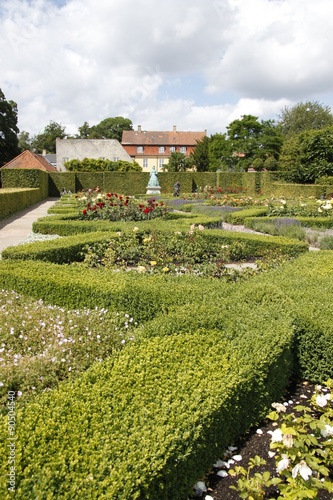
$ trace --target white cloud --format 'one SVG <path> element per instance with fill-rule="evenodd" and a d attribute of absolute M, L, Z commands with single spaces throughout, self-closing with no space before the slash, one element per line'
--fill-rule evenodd
<path fill-rule="evenodd" d="M 333 32 L 328 21 L 333 15 L 332 0 L 224 0 L 183 0 L 179 2 L 175 0 L 66 0 L 2 0 L 0 15 L 0 63 L 1 67 L 0 86 L 6 97 L 17 102 L 19 113 L 19 128 L 37 134 L 52 120 L 65 126 L 67 132 L 75 133 L 85 120 L 92 125 L 107 117 L 122 116 L 130 118 L 135 126 L 140 124 L 146 129 L 171 129 L 174 124 L 181 130 L 207 130 L 209 134 L 223 131 L 230 122 L 244 114 L 253 114 L 263 119 L 276 118 L 282 107 L 303 100 L 318 100 L 329 106 L 333 104 L 333 75 L 330 69 L 330 51 L 333 44 Z"/>

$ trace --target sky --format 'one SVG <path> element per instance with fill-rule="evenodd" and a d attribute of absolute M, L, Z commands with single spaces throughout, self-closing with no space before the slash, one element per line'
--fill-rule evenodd
<path fill-rule="evenodd" d="M 207 131 L 208 136 L 217 133 L 224 133 L 231 122 L 247 114 L 255 115 L 261 120 L 272 119 L 277 121 L 282 109 L 306 101 L 316 101 L 333 109 L 333 69 L 331 64 L 333 45 L 333 0 L 73 0 L 0 0 L 0 87 L 7 100 L 16 101 L 18 108 L 18 127 L 32 136 L 41 133 L 51 121 L 61 124 L 68 134 L 76 134 L 85 121 L 92 126 L 106 118 L 120 116 L 131 119 L 135 130 L 140 124 L 143 130 L 171 130 L 175 125 L 179 131 Z"/>

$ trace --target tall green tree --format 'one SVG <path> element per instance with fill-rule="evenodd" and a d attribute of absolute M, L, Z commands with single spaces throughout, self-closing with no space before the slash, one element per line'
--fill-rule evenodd
<path fill-rule="evenodd" d="M 122 139 L 122 132 L 125 130 L 133 130 L 133 125 L 131 120 L 120 116 L 112 118 L 107 118 L 103 120 L 98 124 L 90 128 L 89 138 L 117 139 L 120 143 Z"/>
<path fill-rule="evenodd" d="M 185 172 L 189 166 L 189 162 L 185 155 L 183 153 L 177 152 L 172 152 L 170 156 L 169 161 L 165 166 L 165 170 L 169 172 Z"/>
<path fill-rule="evenodd" d="M 252 165 L 254 161 L 258 159 L 262 160 L 262 165 L 267 158 L 273 156 L 276 160 L 279 156 L 283 140 L 283 138 L 279 129 L 275 124 L 273 120 L 261 120 L 259 123 L 258 117 L 251 115 L 244 115 L 239 119 L 235 120 L 227 126 L 227 137 L 232 150 L 232 157 L 237 159 L 236 166 L 236 170 L 246 170 Z"/>
<path fill-rule="evenodd" d="M 197 171 L 209 171 L 209 142 L 210 140 L 206 135 L 203 139 L 196 141 L 197 143 L 195 148 L 193 152 L 191 153 L 189 162 L 191 166 L 195 167 Z"/>
<path fill-rule="evenodd" d="M 25 151 L 26 150 L 31 150 L 31 144 L 32 140 L 30 137 L 30 136 L 29 132 L 23 131 L 22 130 L 19 134 L 18 138 L 19 148 L 21 152 Z"/>
<path fill-rule="evenodd" d="M 333 127 L 329 127 L 319 130 L 308 130 L 297 135 L 294 135 L 284 142 L 279 161 L 279 170 L 284 171 L 284 176 L 287 181 L 298 183 L 313 183 L 319 177 L 327 175 L 333 177 Z"/>
<path fill-rule="evenodd" d="M 233 166 L 234 160 L 232 157 L 232 148 L 230 143 L 227 139 L 226 134 L 221 134 L 217 133 L 209 137 L 208 153 L 209 161 L 209 170 L 212 171 L 222 170 L 223 171 L 233 170 Z"/>
<path fill-rule="evenodd" d="M 17 104 L 13 101 L 7 101 L 4 94 L 0 88 L 0 167 L 11 160 L 19 154 L 18 137 L 19 130 L 17 126 L 18 116 Z"/>
<path fill-rule="evenodd" d="M 330 107 L 324 105 L 316 101 L 307 101 L 305 102 L 301 102 L 292 107 L 285 106 L 281 111 L 279 117 L 278 124 L 284 136 L 289 137 L 300 133 L 307 130 L 318 130 L 333 125 L 333 116 Z"/>
<path fill-rule="evenodd" d="M 88 123 L 89 122 L 85 121 L 82 126 L 78 128 L 79 133 L 77 137 L 77 138 L 84 139 L 88 139 L 91 133 L 91 128 Z"/>
<path fill-rule="evenodd" d="M 48 153 L 56 153 L 56 138 L 64 139 L 68 136 L 65 131 L 65 127 L 58 123 L 53 121 L 51 121 L 45 128 L 41 134 L 36 135 L 32 141 L 31 145 L 32 149 L 41 154 L 44 150 Z"/>

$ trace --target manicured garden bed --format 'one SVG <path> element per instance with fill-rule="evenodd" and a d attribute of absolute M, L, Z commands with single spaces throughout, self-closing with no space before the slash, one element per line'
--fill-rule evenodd
<path fill-rule="evenodd" d="M 4 403 L 10 390 L 15 394 L 17 416 L 16 475 L 16 499 L 44 497 L 73 498 L 155 499 L 186 499 L 193 485 L 218 458 L 220 451 L 261 421 L 272 403 L 280 398 L 293 378 L 322 382 L 333 376 L 332 362 L 333 350 L 330 276 L 333 270 L 331 252 L 308 253 L 305 242 L 271 236 L 230 233 L 208 227 L 223 223 L 221 218 L 180 214 L 177 219 L 122 222 L 74 220 L 73 216 L 53 215 L 35 224 L 40 230 L 52 233 L 56 228 L 75 235 L 6 250 L 0 265 L 0 288 L 15 291 L 15 297 L 9 295 L 0 309 L 0 326 L 3 338 L 0 393 Z M 135 269 L 126 270 L 124 265 L 87 267 L 77 262 L 86 245 L 98 245 L 128 237 L 124 249 L 140 236 L 142 242 L 157 234 L 165 247 L 177 231 L 185 237 L 197 238 L 190 257 L 217 252 L 224 245 L 237 245 L 244 258 L 285 255 L 285 262 L 246 279 L 225 280 L 194 274 L 173 274 L 163 270 L 161 252 L 155 255 L 162 269 L 157 273 L 157 263 L 140 273 L 137 269 L 141 262 L 132 263 Z M 10 498 L 6 483 L 7 449 L 3 447 L 1 453 L 3 467 L 0 489 L 2 498 Z M 6 419 L 2 416 L 1 440 L 4 444 L 9 433 Z M 15 324 L 8 320 L 9 308 L 18 320 Z M 191 247 L 186 240 L 179 256 Z"/>

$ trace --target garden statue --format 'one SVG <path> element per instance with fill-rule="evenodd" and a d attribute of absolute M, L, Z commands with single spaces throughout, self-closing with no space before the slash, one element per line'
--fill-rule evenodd
<path fill-rule="evenodd" d="M 161 190 L 158 179 L 157 174 L 157 173 L 154 166 L 153 166 L 151 171 L 146 193 L 149 194 L 160 194 Z"/>
<path fill-rule="evenodd" d="M 175 196 L 179 196 L 180 194 L 180 183 L 178 180 L 174 185 L 173 187 L 174 189 L 173 195 Z"/>

